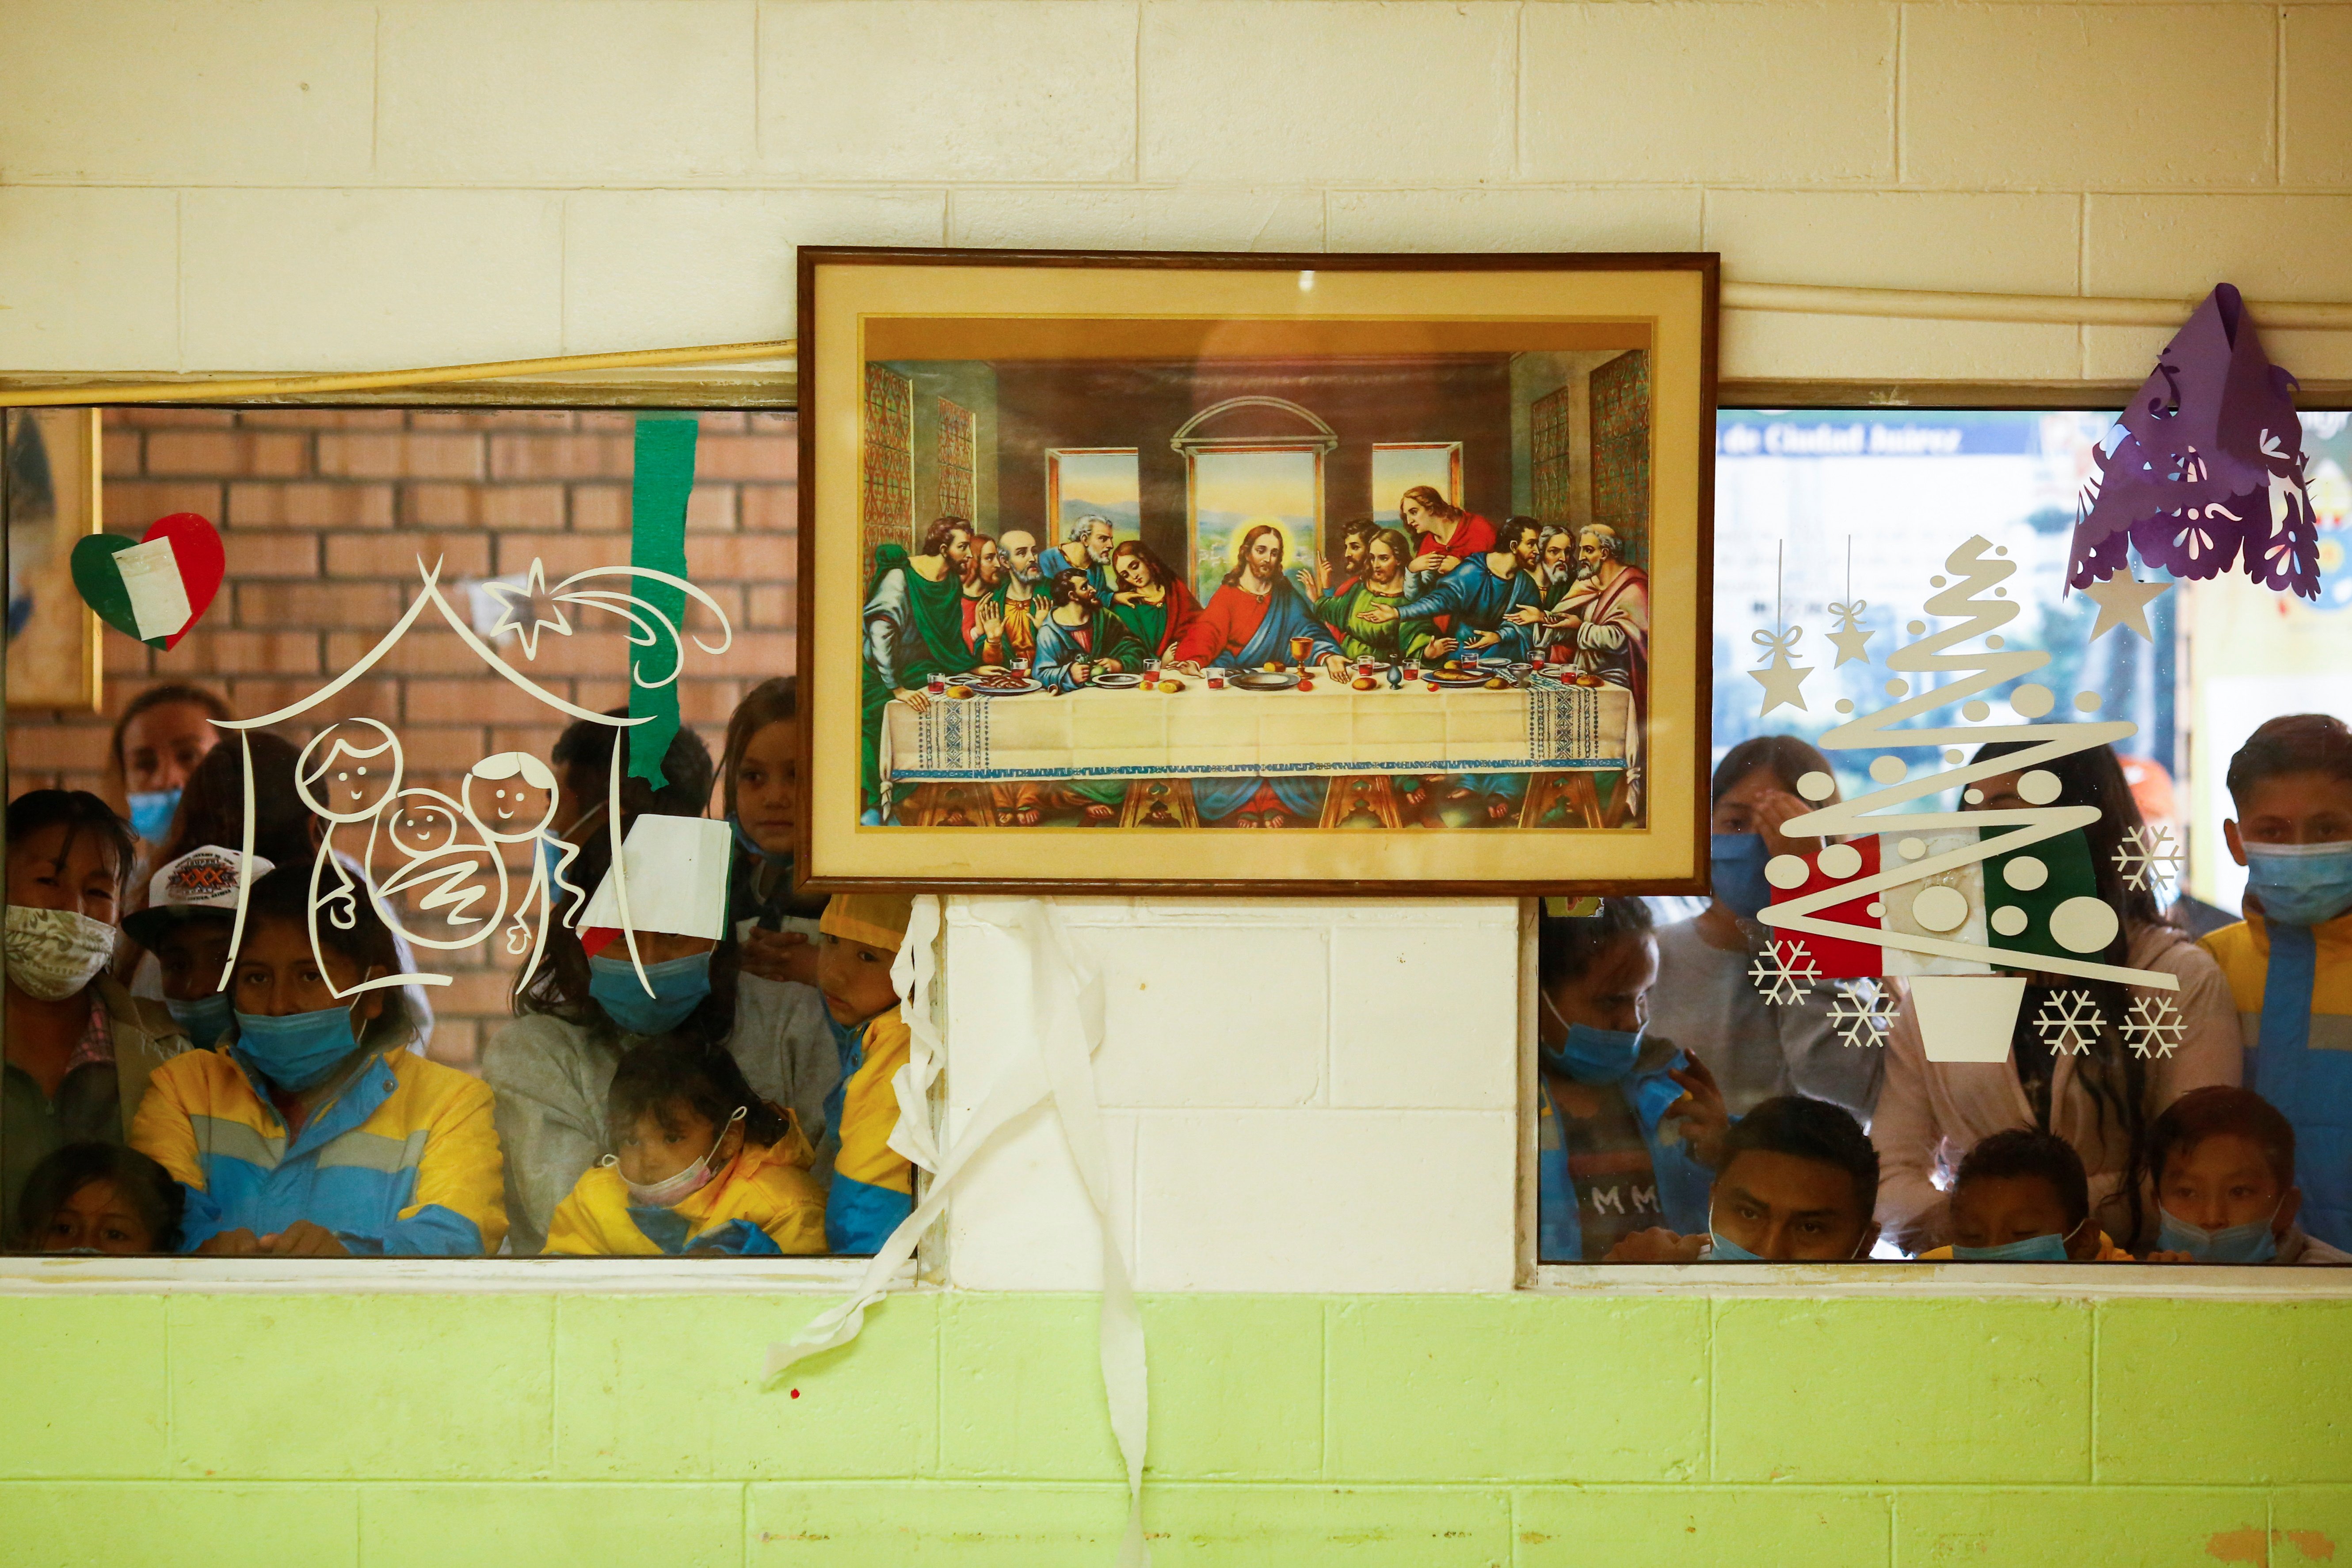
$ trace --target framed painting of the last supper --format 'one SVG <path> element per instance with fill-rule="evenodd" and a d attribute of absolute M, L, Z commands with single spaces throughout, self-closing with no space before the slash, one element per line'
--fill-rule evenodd
<path fill-rule="evenodd" d="M 815 888 L 1419 894 L 1703 890 L 1717 267 L 1713 255 L 1286 256 L 807 248 L 800 253 L 802 873 Z"/>

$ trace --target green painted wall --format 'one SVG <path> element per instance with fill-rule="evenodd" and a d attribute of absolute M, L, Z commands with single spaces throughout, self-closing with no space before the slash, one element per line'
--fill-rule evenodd
<path fill-rule="evenodd" d="M 1160 1564 L 2300 1564 L 2331 1561 L 2352 1532 L 2352 1304 L 1192 1296 L 1148 1299 L 1154 1411 L 1147 1521 Z M 1097 1387 L 1091 1298 L 956 1294 L 893 1298 L 849 1351 L 800 1370 L 797 1398 L 753 1386 L 762 1350 L 824 1304 L 822 1298 L 182 1296 L 0 1298 L 0 1564 L 1109 1564 L 1125 1509 Z"/>

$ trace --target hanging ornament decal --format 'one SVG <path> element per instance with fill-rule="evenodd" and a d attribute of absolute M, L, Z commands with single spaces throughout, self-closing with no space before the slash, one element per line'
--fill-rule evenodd
<path fill-rule="evenodd" d="M 2081 591 L 2128 570 L 2130 553 L 2179 579 L 2210 580 L 2238 564 L 2263 586 L 2315 600 L 2319 594 L 2316 526 L 2305 485 L 2305 458 L 2294 398 L 2296 378 L 2267 361 L 2235 287 L 2220 283 L 2158 356 L 2156 368 L 2094 454 L 2095 472 L 2086 479 L 2078 503 L 2068 581 Z"/>
<path fill-rule="evenodd" d="M 1790 653 L 1802 634 L 1802 626 L 1787 626 L 1780 615 L 1780 570 L 1776 564 L 1776 630 L 1759 628 L 1751 633 L 1753 641 L 1767 651 L 1769 665 L 1748 672 L 1763 689 L 1764 700 L 1759 716 L 1767 715 L 1786 705 L 1808 712 L 1801 689 L 1803 680 L 1813 672 L 1813 667 L 1793 665 Z M 1780 548 L 1784 558 L 1785 545 Z"/>
<path fill-rule="evenodd" d="M 1837 626 L 1829 635 L 1838 653 L 1834 668 L 1851 662 L 1868 662 L 1867 644 L 1874 631 L 1861 624 L 1861 616 L 1868 607 L 1867 601 L 1853 597 L 1852 538 L 1850 534 L 1848 541 L 1846 582 L 1847 601 L 1831 603 L 1828 608 L 1837 619 Z"/>
<path fill-rule="evenodd" d="M 2147 607 L 2171 586 L 2168 582 L 2137 580 L 2126 566 L 2081 590 L 2099 609 L 2089 640 L 2093 641 L 2119 627 L 2136 632 L 2143 641 L 2155 642 L 2147 619 Z"/>
<path fill-rule="evenodd" d="M 82 599 L 105 622 L 151 647 L 167 651 L 175 646 L 214 600 L 225 574 L 225 551 L 218 535 L 208 520 L 194 513 L 175 513 L 156 520 L 138 542 L 114 534 L 88 535 L 76 543 L 69 560 L 72 578 Z"/>

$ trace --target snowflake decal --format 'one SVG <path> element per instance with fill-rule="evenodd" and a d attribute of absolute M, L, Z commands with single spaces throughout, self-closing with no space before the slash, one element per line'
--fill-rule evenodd
<path fill-rule="evenodd" d="M 1757 957 L 1748 973 L 1767 1004 L 1777 1006 L 1792 1005 L 1810 993 L 1813 983 L 1821 975 L 1801 941 L 1787 943 L 1785 951 L 1779 942 L 1769 942 Z"/>
<path fill-rule="evenodd" d="M 2034 1027 L 2054 1054 L 2084 1055 L 2105 1021 L 2087 990 L 2056 990 L 2048 998 L 2034 1019 Z"/>
<path fill-rule="evenodd" d="M 2114 862 L 2130 889 L 2137 891 L 2153 885 L 2159 891 L 2178 882 L 2183 857 L 2168 828 L 2142 828 L 2130 830 L 2123 844 L 2116 851 Z"/>
<path fill-rule="evenodd" d="M 2185 1015 L 2168 998 L 2158 995 L 2144 994 L 2136 998 L 2122 1029 L 2123 1038 L 2135 1054 L 2144 1059 L 2168 1057 L 2182 1041 L 2186 1028 Z"/>
<path fill-rule="evenodd" d="M 1886 989 L 1875 981 L 1865 980 L 1852 988 L 1833 989 L 1828 1019 L 1842 1045 L 1847 1048 L 1867 1048 L 1884 1045 L 1893 1019 Z"/>

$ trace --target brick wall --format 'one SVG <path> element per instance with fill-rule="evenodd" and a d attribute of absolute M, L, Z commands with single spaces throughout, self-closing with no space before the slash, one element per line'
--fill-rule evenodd
<path fill-rule="evenodd" d="M 222 529 L 228 570 L 218 597 L 177 648 L 155 653 L 109 628 L 104 713 L 11 712 L 7 743 L 11 792 L 53 784 L 98 789 L 122 804 L 106 768 L 110 727 L 128 701 L 152 681 L 188 680 L 221 690 L 244 717 L 297 702 L 362 656 L 406 608 L 419 586 L 417 559 L 441 560 L 441 582 L 520 572 L 541 559 L 550 581 L 589 566 L 627 563 L 634 414 L 620 412 L 257 409 L 239 411 L 149 407 L 109 410 L 104 421 L 105 521 L 110 530 L 134 536 L 169 512 L 197 511 Z M 793 668 L 795 442 L 792 414 L 703 413 L 688 521 L 689 577 L 724 608 L 735 632 L 730 652 L 717 661 L 690 650 L 680 711 L 717 753 L 730 708 L 751 684 Z M 486 667 L 430 612 L 371 674 L 281 732 L 299 745 L 331 718 L 364 714 L 394 727 L 414 782 L 448 789 L 478 758 L 513 748 L 547 756 L 562 720 Z M 626 701 L 625 644 L 612 617 L 575 617 L 572 638 L 543 634 L 529 663 L 510 638 L 501 651 L 555 693 L 597 709 Z M 436 994 L 435 1057 L 468 1068 L 505 1009 L 508 967 L 452 963 L 456 983 Z"/>

